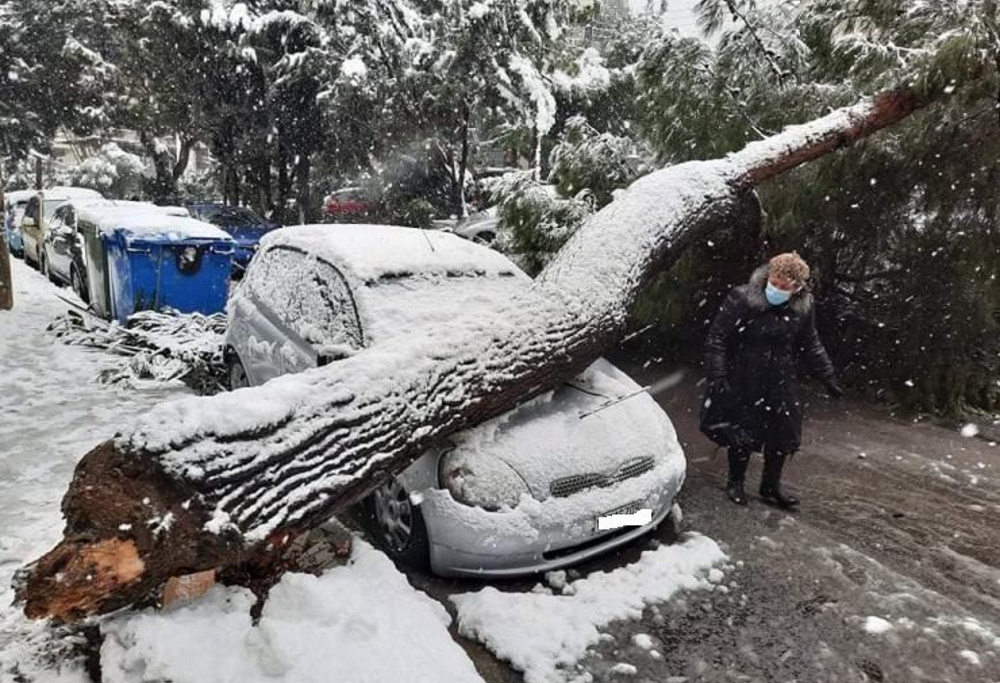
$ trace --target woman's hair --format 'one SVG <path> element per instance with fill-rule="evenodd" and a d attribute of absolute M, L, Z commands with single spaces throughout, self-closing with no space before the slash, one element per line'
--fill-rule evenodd
<path fill-rule="evenodd" d="M 809 278 L 810 272 L 809 266 L 806 263 L 796 252 L 778 254 L 769 261 L 769 275 L 777 275 L 785 279 L 802 284 L 804 285 Z"/>

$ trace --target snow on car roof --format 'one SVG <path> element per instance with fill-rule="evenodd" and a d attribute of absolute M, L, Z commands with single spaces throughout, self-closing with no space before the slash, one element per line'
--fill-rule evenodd
<path fill-rule="evenodd" d="M 11 204 L 22 202 L 26 202 L 38 192 L 34 190 L 15 190 L 15 191 L 4 192 L 4 201 Z"/>
<path fill-rule="evenodd" d="M 422 273 L 482 273 L 488 275 L 514 275 L 519 273 L 516 267 L 501 254 L 453 235 L 436 231 L 385 225 L 353 224 L 322 224 L 282 228 L 266 235 L 261 242 L 262 248 L 277 245 L 292 246 L 325 259 L 350 272 L 361 281 L 374 281 L 382 278 Z"/>
<path fill-rule="evenodd" d="M 67 199 L 84 198 L 103 198 L 102 194 L 95 190 L 85 188 L 56 186 L 56 187 L 47 188 L 41 191 L 46 200 L 58 199 L 63 198 Z"/>
<path fill-rule="evenodd" d="M 87 201 L 75 203 L 78 218 L 94 223 L 106 234 L 118 229 L 124 230 L 136 237 L 165 237 L 179 239 L 209 239 L 231 241 L 232 237 L 214 225 L 187 217 L 177 215 L 176 207 L 162 207 L 142 202 L 104 200 L 91 202 Z"/>

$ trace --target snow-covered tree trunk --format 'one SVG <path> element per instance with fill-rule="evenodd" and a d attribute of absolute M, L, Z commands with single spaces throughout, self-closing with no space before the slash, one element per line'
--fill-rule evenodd
<path fill-rule="evenodd" d="M 170 576 L 234 564 L 315 525 L 360 498 L 442 438 L 504 412 L 582 371 L 619 337 L 644 283 L 693 241 L 703 239 L 731 218 L 755 183 L 821 155 L 900 119 L 927 102 L 904 92 L 887 94 L 751 145 L 726 159 L 685 163 L 647 175 L 585 223 L 528 290 L 498 310 L 474 311 L 450 323 L 448 343 L 439 334 L 376 346 L 335 364 L 228 394 L 165 404 L 81 460 L 62 505 L 67 521 L 64 541 L 27 570 L 17 590 L 29 616 L 69 619 L 116 609 L 144 596 Z"/>

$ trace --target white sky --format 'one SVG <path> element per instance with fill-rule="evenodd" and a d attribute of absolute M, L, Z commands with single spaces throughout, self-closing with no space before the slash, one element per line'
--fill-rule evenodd
<path fill-rule="evenodd" d="M 665 14 L 665 22 L 669 27 L 676 28 L 683 34 L 694 34 L 698 32 L 692 9 L 698 0 L 667 0 L 667 10 Z M 643 11 L 647 4 L 646 0 L 629 0 L 631 8 L 636 13 Z"/>

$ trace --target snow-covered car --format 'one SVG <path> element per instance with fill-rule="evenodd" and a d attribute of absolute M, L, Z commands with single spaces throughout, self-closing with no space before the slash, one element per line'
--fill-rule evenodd
<path fill-rule="evenodd" d="M 41 267 L 42 251 L 42 246 L 50 218 L 57 207 L 72 199 L 100 199 L 104 197 L 98 192 L 90 189 L 70 187 L 53 187 L 33 194 L 27 203 L 24 214 L 19 225 L 23 240 L 25 261 L 37 267 Z"/>
<path fill-rule="evenodd" d="M 439 575 L 500 577 L 547 571 L 608 551 L 652 530 L 667 518 L 684 477 L 685 460 L 670 419 L 648 394 L 607 360 L 600 359 L 571 381 L 488 422 L 450 437 L 375 491 L 367 500 L 377 531 L 389 553 L 409 564 L 427 564 Z M 259 385 L 276 376 L 325 365 L 357 353 L 429 334 L 440 335 L 443 345 L 455 320 L 471 311 L 496 308 L 531 285 L 531 279 L 500 253 L 448 233 L 379 225 L 323 225 L 286 228 L 268 234 L 230 300 L 226 352 L 232 387 Z M 601 519 L 636 514 L 649 516 L 643 525 L 606 528 Z"/>
<path fill-rule="evenodd" d="M 451 232 L 464 238 L 483 244 L 490 244 L 495 240 L 499 227 L 498 207 L 494 206 L 482 211 L 471 214 L 467 218 L 435 221 L 434 226 L 446 232 Z"/>

